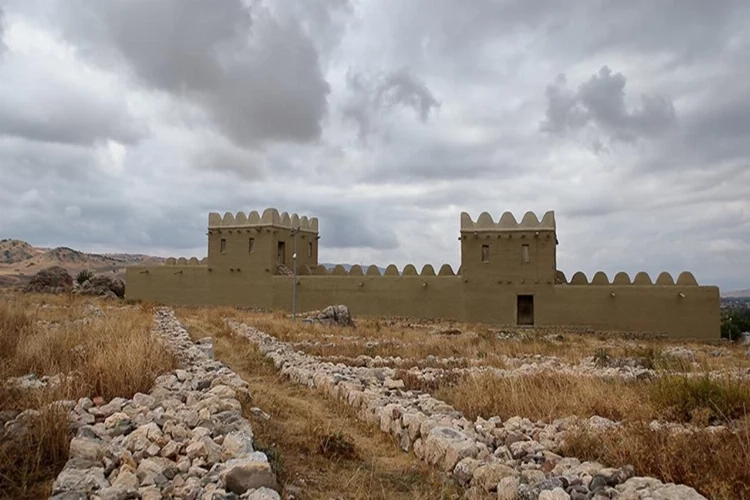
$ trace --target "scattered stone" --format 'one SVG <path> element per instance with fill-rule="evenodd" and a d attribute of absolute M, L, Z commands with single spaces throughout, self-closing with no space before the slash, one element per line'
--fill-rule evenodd
<path fill-rule="evenodd" d="M 316 311 L 306 314 L 306 316 L 303 320 L 304 323 L 317 323 L 327 325 L 333 325 L 345 327 L 354 327 L 355 325 L 348 307 L 344 305 L 333 305 L 327 307 L 321 311 Z"/>
<path fill-rule="evenodd" d="M 242 406 L 238 398 L 249 397 L 248 384 L 229 368 L 213 359 L 212 344 L 206 340 L 195 344 L 168 308 L 156 310 L 154 330 L 173 348 L 180 365 L 179 369 L 159 376 L 148 394 L 138 393 L 131 399 L 115 398 L 107 402 L 100 397 L 61 403 L 69 412 L 72 427 L 77 434 L 70 444 L 69 460 L 54 482 L 52 499 L 61 500 L 97 498 L 101 500 L 159 499 L 166 498 L 225 500 L 243 498 L 278 499 L 276 478 L 264 453 L 254 451 L 251 425 L 242 415 Z"/>

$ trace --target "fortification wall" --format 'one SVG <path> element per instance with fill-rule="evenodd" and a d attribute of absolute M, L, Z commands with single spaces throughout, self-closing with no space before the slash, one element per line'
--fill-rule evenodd
<path fill-rule="evenodd" d="M 408 316 L 418 318 L 462 319 L 464 315 L 461 294 L 461 280 L 448 265 L 442 266 L 438 275 L 432 265 L 426 265 L 419 272 L 414 265 L 407 265 L 401 272 L 394 266 L 388 266 L 384 276 L 374 265 L 365 270 L 358 266 L 353 266 L 348 273 L 341 265 L 328 272 L 321 266 L 312 270 L 301 267 L 297 288 L 297 311 L 307 311 L 320 309 L 332 304 L 346 304 L 355 316 Z M 292 297 L 292 278 L 285 276 L 274 276 L 273 281 L 273 308 L 291 311 Z"/>
<path fill-rule="evenodd" d="M 699 286 L 691 273 L 681 273 L 676 281 L 667 273 L 661 273 L 654 282 L 646 272 L 637 273 L 633 280 L 625 273 L 617 273 L 611 281 L 603 272 L 597 272 L 590 281 L 582 272 L 574 274 L 569 284 L 552 286 L 551 295 L 535 304 L 537 323 L 541 325 L 559 324 L 585 326 L 601 330 L 637 331 L 663 333 L 671 337 L 705 339 L 720 338 L 720 300 L 718 286 Z"/>
<path fill-rule="evenodd" d="M 164 304 L 177 305 L 198 305 L 209 301 L 209 279 L 207 266 L 198 264 L 197 260 L 190 263 L 183 260 L 177 266 L 172 259 L 164 266 L 131 266 L 126 269 L 126 299 L 139 300 Z"/>
<path fill-rule="evenodd" d="M 299 267 L 297 281 L 297 312 L 321 309 L 332 304 L 345 303 L 355 316 L 406 316 L 418 318 L 438 318 L 503 325 L 517 325 L 517 295 L 532 295 L 534 299 L 534 324 L 540 326 L 588 327 L 599 330 L 615 330 L 659 333 L 674 337 L 711 339 L 720 337 L 719 289 L 711 286 L 699 286 L 690 273 L 683 273 L 675 280 L 665 272 L 654 281 L 645 273 L 638 273 L 632 280 L 626 273 L 619 273 L 611 280 L 603 273 L 598 273 L 590 280 L 581 273 L 575 273 L 567 285 L 520 284 L 501 280 L 478 280 L 455 274 L 449 266 L 442 266 L 438 272 L 429 264 L 418 271 L 414 265 L 407 265 L 401 271 L 390 265 L 383 276 L 375 266 L 364 269 L 354 265 L 348 273 L 341 265 L 330 271 L 321 266 L 311 269 L 306 266 Z M 127 268 L 127 298 L 179 305 L 220 305 L 249 306 L 292 311 L 292 276 L 261 277 L 226 270 L 212 269 L 193 260 L 169 261 L 165 266 Z"/>
<path fill-rule="evenodd" d="M 196 259 L 176 259 L 170 258 L 161 266 L 138 266 L 128 267 L 126 271 L 126 299 L 139 300 L 172 305 L 215 305 L 248 306 L 267 308 L 272 307 L 270 275 L 260 277 L 247 272 L 212 268 Z"/>

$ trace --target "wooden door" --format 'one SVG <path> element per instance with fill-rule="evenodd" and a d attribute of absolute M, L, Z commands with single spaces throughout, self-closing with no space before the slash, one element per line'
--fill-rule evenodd
<path fill-rule="evenodd" d="M 517 298 L 517 325 L 534 325 L 534 295 L 519 295 Z"/>

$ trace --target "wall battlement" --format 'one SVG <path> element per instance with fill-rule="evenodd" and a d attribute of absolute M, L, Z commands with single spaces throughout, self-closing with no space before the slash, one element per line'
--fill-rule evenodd
<path fill-rule="evenodd" d="M 406 264 L 401 272 L 398 267 L 391 263 L 382 273 L 378 266 L 371 265 L 364 269 L 359 265 L 352 265 L 348 271 L 341 265 L 337 265 L 330 269 L 322 265 L 311 267 L 303 265 L 298 267 L 298 275 L 326 276 L 357 276 L 380 277 L 405 276 L 446 276 L 448 277 L 457 275 L 449 264 L 443 264 L 437 273 L 431 264 L 426 264 L 418 271 L 416 267 L 412 264 Z"/>
<path fill-rule="evenodd" d="M 462 212 L 460 223 L 461 231 L 513 231 L 556 230 L 556 225 L 554 211 L 547 211 L 540 221 L 534 212 L 527 211 L 519 223 L 511 212 L 505 211 L 497 221 L 494 221 L 491 215 L 487 212 L 482 212 L 475 222 L 467 212 Z"/>
<path fill-rule="evenodd" d="M 169 257 L 164 261 L 164 265 L 169 266 L 198 266 L 207 264 L 207 258 L 205 257 L 199 260 L 197 257 L 193 257 L 189 258 L 181 257 L 177 258 L 173 257 Z"/>
<path fill-rule="evenodd" d="M 267 208 L 262 215 L 256 211 L 252 211 L 247 215 L 241 211 L 234 214 L 227 212 L 222 216 L 216 212 L 209 213 L 208 228 L 235 228 L 271 226 L 287 229 L 293 229 L 298 228 L 302 231 L 313 232 L 318 233 L 318 219 L 315 217 L 300 216 L 295 213 L 290 214 L 286 212 L 280 213 L 274 208 Z"/>
<path fill-rule="evenodd" d="M 648 273 L 643 271 L 637 273 L 632 281 L 627 272 L 617 272 L 611 282 L 605 272 L 601 271 L 596 272 L 590 282 L 585 273 L 578 271 L 571 278 L 569 285 L 592 285 L 596 286 L 605 285 L 629 285 L 640 286 L 644 285 L 661 286 L 700 286 L 692 273 L 687 271 L 681 272 L 675 281 L 669 272 L 661 272 L 654 282 Z"/>
<path fill-rule="evenodd" d="M 376 266 L 353 265 L 348 271 L 341 264 L 330 270 L 318 262 L 318 220 L 269 208 L 262 212 L 209 214 L 207 237 L 208 254 L 206 258 L 170 258 L 160 266 L 128 266 L 126 298 L 185 305 L 229 305 L 291 311 L 294 294 L 297 311 L 317 310 L 332 304 L 346 304 L 356 316 L 408 316 L 420 318 L 439 318 L 500 325 L 555 326 L 654 333 L 686 338 L 720 338 L 719 289 L 714 286 L 700 286 L 689 271 L 681 272 L 676 280 L 665 271 L 652 280 L 647 272 L 638 272 L 632 278 L 625 272 L 617 272 L 612 279 L 600 270 L 590 279 L 582 272 L 575 272 L 569 282 L 557 268 L 556 249 L 558 244 L 554 211 L 547 211 L 540 220 L 533 212 L 527 212 L 520 221 L 507 211 L 496 221 L 485 211 L 474 221 L 467 212 L 461 213 L 460 228 L 461 265 L 456 272 L 446 263 L 436 272 L 436 266 L 407 264 L 401 270 L 391 263 L 382 271 Z"/>

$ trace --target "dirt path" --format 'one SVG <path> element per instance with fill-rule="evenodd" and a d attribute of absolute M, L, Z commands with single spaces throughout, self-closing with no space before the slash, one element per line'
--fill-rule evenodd
<path fill-rule="evenodd" d="M 265 422 L 246 410 L 247 418 L 251 420 L 256 438 L 256 447 L 267 453 L 276 471 L 284 499 L 455 499 L 460 497 L 460 490 L 449 479 L 398 448 L 397 444 L 379 430 L 358 420 L 349 407 L 311 390 L 291 383 L 279 377 L 273 366 L 263 358 L 254 346 L 231 336 L 214 322 L 207 321 L 194 311 L 178 310 L 177 315 L 194 338 L 213 336 L 216 358 L 226 363 L 249 383 L 253 397 L 252 405 L 259 407 L 272 417 Z"/>

